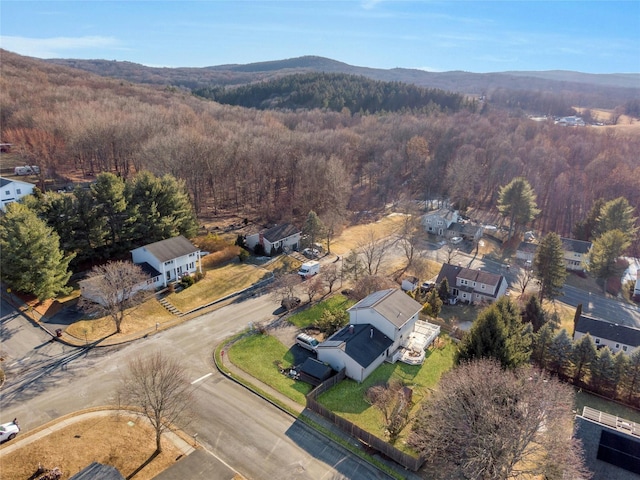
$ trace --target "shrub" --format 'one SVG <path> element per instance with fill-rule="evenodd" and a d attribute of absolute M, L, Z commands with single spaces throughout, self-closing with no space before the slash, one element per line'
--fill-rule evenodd
<path fill-rule="evenodd" d="M 210 268 L 221 265 L 235 258 L 240 254 L 241 248 L 237 246 L 233 245 L 229 245 L 222 250 L 206 256 L 203 260 L 203 267 L 207 267 Z"/>
<path fill-rule="evenodd" d="M 167 286 L 167 290 L 169 294 L 170 294 L 175 292 L 175 284 L 173 283 L 169 283 Z"/>
<path fill-rule="evenodd" d="M 195 282 L 198 282 L 203 279 L 206 275 L 206 271 L 203 272 L 197 271 L 192 276 Z"/>
<path fill-rule="evenodd" d="M 193 285 L 195 282 L 194 278 L 191 276 L 185 276 L 181 278 L 180 283 L 183 287 L 183 288 L 187 288 Z"/>

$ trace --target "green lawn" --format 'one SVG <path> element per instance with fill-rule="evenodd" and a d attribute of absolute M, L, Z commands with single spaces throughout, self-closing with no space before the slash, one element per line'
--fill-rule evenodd
<path fill-rule="evenodd" d="M 323 311 L 329 309 L 334 310 L 341 309 L 345 310 L 355 304 L 356 302 L 347 298 L 340 294 L 336 294 L 328 299 L 318 303 L 295 314 L 289 317 L 288 321 L 299 328 L 305 328 L 312 325 L 320 318 Z"/>
<path fill-rule="evenodd" d="M 435 388 L 442 374 L 452 368 L 455 350 L 455 345 L 449 341 L 443 348 L 427 350 L 424 364 L 420 366 L 413 366 L 402 363 L 391 364 L 385 363 L 379 367 L 361 384 L 349 379 L 342 382 L 320 396 L 318 400 L 326 407 L 346 419 L 381 438 L 385 438 L 384 433 L 383 418 L 381 412 L 367 403 L 364 398 L 364 394 L 369 387 L 381 383 L 385 383 L 394 378 L 398 378 L 406 385 L 413 389 L 413 400 L 415 404 L 412 414 L 416 413 L 422 400 L 429 394 L 429 389 Z M 411 428 L 407 427 L 396 444 L 399 448 L 403 449 L 404 438 Z"/>
<path fill-rule="evenodd" d="M 246 337 L 234 343 L 228 352 L 229 359 L 240 368 L 254 377 L 269 385 L 298 403 L 306 405 L 305 395 L 313 389 L 309 384 L 291 379 L 280 373 L 279 369 L 276 363 L 280 362 L 283 368 L 292 367 L 293 357 L 288 349 L 277 339 L 268 335 L 255 334 Z"/>
<path fill-rule="evenodd" d="M 599 397 L 580 390 L 576 393 L 575 401 L 576 409 L 576 413 L 581 415 L 584 406 L 588 406 L 597 410 L 629 420 L 640 424 L 640 411 L 634 409 Z"/>

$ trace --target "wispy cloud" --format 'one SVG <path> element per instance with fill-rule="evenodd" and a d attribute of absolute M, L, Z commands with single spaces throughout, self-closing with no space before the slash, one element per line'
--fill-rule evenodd
<path fill-rule="evenodd" d="M 33 38 L 14 36 L 0 36 L 0 44 L 4 49 L 24 55 L 40 58 L 53 58 L 62 56 L 68 51 L 77 52 L 78 50 L 111 47 L 117 47 L 119 43 L 115 38 L 111 37 L 94 36 L 72 37 Z"/>

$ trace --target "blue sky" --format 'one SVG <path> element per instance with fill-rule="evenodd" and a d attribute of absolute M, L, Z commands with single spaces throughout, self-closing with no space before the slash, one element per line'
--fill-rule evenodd
<path fill-rule="evenodd" d="M 241 64 L 311 55 L 327 57 L 353 65 L 377 68 L 416 68 L 434 71 L 464 70 L 474 72 L 490 72 L 514 70 L 573 70 L 592 73 L 640 73 L 640 0 L 602 1 L 505 0 L 496 2 L 449 0 L 402 1 L 398 0 L 286 1 L 201 0 L 197 1 L 54 1 L 2 0 L 0 4 L 0 48 L 38 58 L 73 58 L 129 61 L 151 66 L 198 67 L 235 63 Z"/>

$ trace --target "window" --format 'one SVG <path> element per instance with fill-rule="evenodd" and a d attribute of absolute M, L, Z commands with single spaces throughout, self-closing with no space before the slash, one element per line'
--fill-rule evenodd
<path fill-rule="evenodd" d="M 600 340 L 601 339 L 597 338 L 596 337 L 595 342 L 596 345 L 600 344 Z"/>
<path fill-rule="evenodd" d="M 484 290 L 485 289 L 485 285 L 483 284 L 481 284 L 481 289 Z"/>
<path fill-rule="evenodd" d="M 622 347 L 623 351 L 625 351 L 626 352 L 628 347 L 625 345 Z"/>
<path fill-rule="evenodd" d="M 10 195 L 10 191 L 8 190 L 6 190 L 5 193 L 5 195 Z"/>
<path fill-rule="evenodd" d="M 16 189 L 16 193 L 19 194 L 21 194 L 21 189 L 17 188 L 19 189 Z"/>
<path fill-rule="evenodd" d="M 620 348 L 620 344 L 618 343 L 617 342 L 615 348 L 618 349 Z"/>

